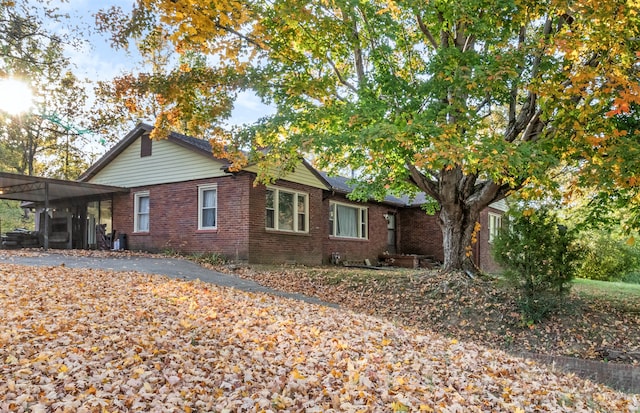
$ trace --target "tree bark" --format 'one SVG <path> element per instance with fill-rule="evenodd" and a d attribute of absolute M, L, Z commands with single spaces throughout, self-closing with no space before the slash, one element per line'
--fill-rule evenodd
<path fill-rule="evenodd" d="M 410 173 L 409 180 L 421 190 L 436 200 L 440 206 L 440 210 L 438 214 L 439 222 L 443 237 L 443 251 L 444 259 L 443 268 L 444 272 L 463 271 L 469 271 L 474 274 L 480 272 L 473 260 L 472 240 L 481 211 L 493 202 L 504 198 L 509 189 L 509 185 L 501 185 L 489 180 L 479 182 L 477 176 L 473 174 L 465 174 L 461 167 L 447 168 L 429 175 L 437 177 L 433 180 L 420 171 L 412 164 L 406 164 Z"/>
<path fill-rule="evenodd" d="M 479 218 L 479 208 L 475 205 L 467 206 L 460 202 L 442 204 L 439 214 L 439 223 L 443 237 L 443 248 L 444 258 L 443 271 L 447 272 L 458 271 L 470 271 L 475 274 L 479 271 L 473 260 L 472 249 L 472 239 L 476 224 Z"/>

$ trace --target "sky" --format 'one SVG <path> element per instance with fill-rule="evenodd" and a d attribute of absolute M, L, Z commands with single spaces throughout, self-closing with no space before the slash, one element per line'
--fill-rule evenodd
<path fill-rule="evenodd" d="M 136 71 L 136 65 L 140 60 L 139 55 L 120 50 L 116 50 L 111 48 L 106 34 L 98 33 L 94 25 L 95 20 L 93 15 L 101 9 L 105 9 L 114 6 L 120 6 L 126 11 L 131 10 L 134 0 L 69 0 L 59 4 L 61 11 L 67 12 L 71 17 L 73 22 L 88 29 L 89 36 L 88 41 L 80 51 L 69 47 L 66 53 L 77 68 L 76 75 L 80 77 L 85 77 L 92 80 L 109 80 L 127 71 Z M 233 125 L 238 125 L 255 122 L 260 118 L 268 114 L 273 113 L 273 109 L 261 103 L 259 99 L 250 92 L 243 92 L 238 96 L 234 110 L 228 124 Z"/>

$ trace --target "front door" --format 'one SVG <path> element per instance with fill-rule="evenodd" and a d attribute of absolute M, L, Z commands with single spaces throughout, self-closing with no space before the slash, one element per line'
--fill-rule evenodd
<path fill-rule="evenodd" d="M 396 249 L 396 215 L 391 213 L 387 214 L 387 235 L 388 233 L 387 242 L 387 249 L 390 254 L 394 254 L 397 252 Z"/>

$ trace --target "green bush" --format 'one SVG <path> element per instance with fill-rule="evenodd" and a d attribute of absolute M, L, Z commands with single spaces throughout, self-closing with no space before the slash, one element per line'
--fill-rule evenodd
<path fill-rule="evenodd" d="M 628 245 L 623 241 L 607 233 L 589 231 L 581 234 L 577 242 L 577 246 L 583 251 L 583 260 L 577 271 L 576 276 L 582 278 L 605 281 L 621 281 L 626 275 L 638 270 L 640 270 L 640 251 L 637 246 Z"/>
<path fill-rule="evenodd" d="M 538 322 L 557 310 L 570 290 L 575 271 L 575 265 L 578 258 L 577 251 L 572 247 L 573 233 L 563 226 L 558 225 L 557 217 L 544 207 L 537 210 L 529 209 L 519 209 L 510 211 L 506 218 L 507 224 L 494 241 L 493 250 L 494 258 L 503 267 L 505 279 L 517 290 L 517 301 L 523 317 L 529 322 Z"/>
<path fill-rule="evenodd" d="M 622 282 L 636 284 L 640 284 L 640 270 L 636 270 L 628 273 L 624 275 L 621 279 Z"/>

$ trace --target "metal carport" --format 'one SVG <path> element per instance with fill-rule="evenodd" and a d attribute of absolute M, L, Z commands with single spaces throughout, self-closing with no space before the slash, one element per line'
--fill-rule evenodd
<path fill-rule="evenodd" d="M 82 198 L 89 199 L 104 196 L 115 193 L 124 193 L 129 192 L 128 188 L 114 186 L 93 184 L 84 182 L 72 181 L 0 172 L 0 199 L 16 200 L 20 201 L 29 202 L 44 206 L 45 210 L 49 210 L 51 203 L 74 199 Z M 46 250 L 49 246 L 48 233 L 44 230 L 44 247 Z M 48 214 L 45 214 L 45 228 L 47 227 L 48 221 Z"/>

